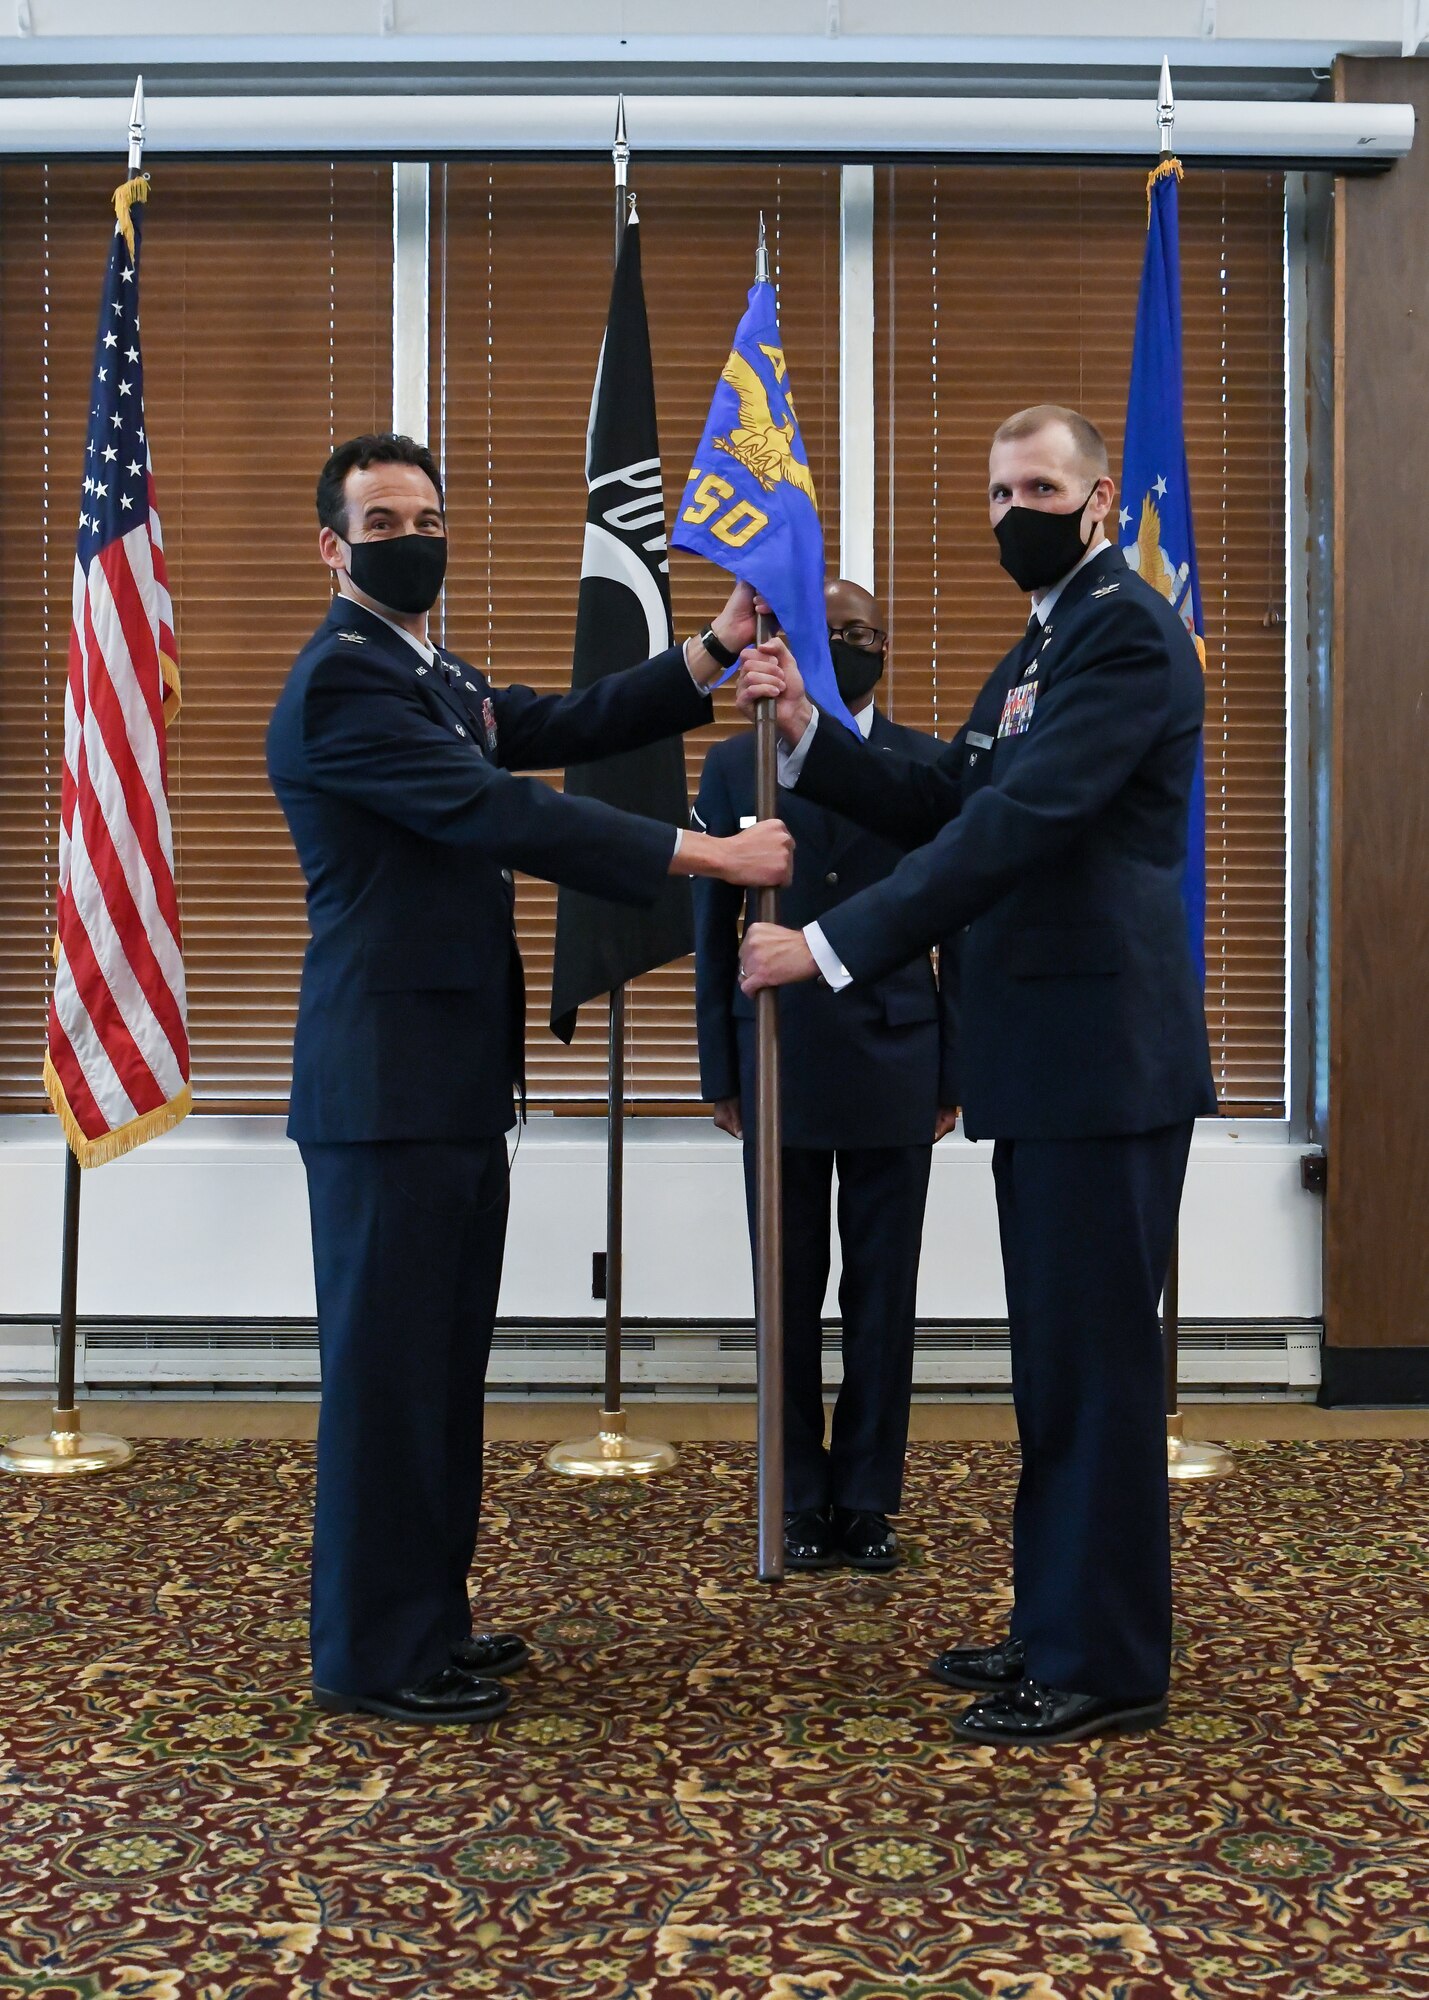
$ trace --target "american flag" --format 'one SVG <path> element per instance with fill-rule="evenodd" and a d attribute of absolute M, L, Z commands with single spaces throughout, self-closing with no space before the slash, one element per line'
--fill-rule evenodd
<path fill-rule="evenodd" d="M 116 224 L 100 307 L 78 525 L 66 696 L 55 979 L 44 1073 L 45 1086 L 81 1166 L 99 1165 L 177 1123 L 190 1107 L 186 998 L 167 781 L 166 731 L 179 706 L 177 646 L 145 426 L 139 314 L 140 210 L 148 183 L 132 179 L 115 194 Z"/>

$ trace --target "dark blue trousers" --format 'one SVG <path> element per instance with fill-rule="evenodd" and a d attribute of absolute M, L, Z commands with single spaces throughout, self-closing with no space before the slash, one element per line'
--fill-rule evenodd
<path fill-rule="evenodd" d="M 413 1683 L 446 1665 L 452 1643 L 472 1631 L 466 1580 L 475 1546 L 481 1495 L 484 1384 L 498 1296 L 508 1209 L 506 1142 L 498 1139 L 457 1143 L 395 1142 L 302 1145 L 310 1202 L 323 1381 L 318 1440 L 311 1611 L 312 1674 L 317 1685 L 343 1693 L 380 1693 Z"/>
<path fill-rule="evenodd" d="M 785 1147 L 782 1152 L 785 1397 L 785 1507 L 792 1510 L 837 1506 L 892 1514 L 900 1508 L 913 1374 L 917 1279 L 932 1148 L 927 1146 L 834 1149 Z M 832 1183 L 835 1166 L 839 1178 L 837 1215 L 842 1261 L 839 1295 L 844 1373 L 826 1445 L 822 1357 L 822 1309 L 831 1263 Z M 755 1237 L 754 1145 L 744 1147 L 751 1243 Z"/>
<path fill-rule="evenodd" d="M 1026 1644 L 1029 1675 L 1052 1686 L 1100 1696 L 1159 1698 L 1170 1683 L 1171 1573 L 1163 1362 L 1158 1308 L 1169 1261 L 1193 1128 L 1190 1122 L 1141 1135 L 1071 1140 L 1001 1140 L 993 1152 L 1011 1336 L 1013 1390 L 1023 1460 L 1012 1529 L 1015 1603 L 1011 1630 Z"/>

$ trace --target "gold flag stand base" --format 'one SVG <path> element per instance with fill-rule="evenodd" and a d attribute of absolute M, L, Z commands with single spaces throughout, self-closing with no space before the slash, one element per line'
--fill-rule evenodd
<path fill-rule="evenodd" d="M 1179 1481 L 1221 1478 L 1232 1474 L 1235 1468 L 1233 1453 L 1224 1447 L 1211 1443 L 1188 1440 L 1183 1436 L 1183 1417 L 1179 1413 L 1167 1418 L 1167 1467 L 1169 1479 Z"/>
<path fill-rule="evenodd" d="M 627 1436 L 625 1412 L 602 1411 L 597 1436 L 553 1445 L 544 1461 L 550 1470 L 567 1476 L 606 1479 L 643 1478 L 675 1466 L 678 1455 L 674 1447 L 665 1443 Z"/>
<path fill-rule="evenodd" d="M 112 1435 L 81 1431 L 79 1410 L 56 1408 L 53 1413 L 53 1428 L 48 1435 L 32 1435 L 12 1439 L 0 1447 L 0 1470 L 22 1475 L 58 1477 L 105 1472 L 121 1466 L 133 1457 L 133 1445 Z"/>

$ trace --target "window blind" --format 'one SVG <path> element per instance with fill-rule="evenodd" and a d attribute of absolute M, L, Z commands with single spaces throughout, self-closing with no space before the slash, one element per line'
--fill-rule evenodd
<path fill-rule="evenodd" d="M 584 450 L 591 391 L 609 296 L 613 249 L 613 197 L 608 167 L 461 162 L 433 170 L 432 434 L 447 480 L 451 558 L 445 606 L 446 640 L 500 681 L 559 691 L 568 688 L 585 512 Z M 635 173 L 669 525 L 752 279 L 759 213 L 763 209 L 790 373 L 830 549 L 838 550 L 839 179 L 837 168 L 642 166 Z M 589 1105 L 605 1099 L 608 1023 L 604 1001 L 582 1008 L 575 1041 L 565 1049 L 547 1031 L 556 895 L 550 884 L 520 878 L 517 919 L 529 989 L 527 1056 L 532 1102 Z M 634 981 L 627 998 L 627 1088 L 646 1110 L 699 1099 L 691 960 Z M 724 600 L 730 581 L 709 564 L 676 551 L 670 561 L 676 638 L 697 630 Z M 720 724 L 685 739 L 691 797 L 707 750 L 737 720 L 728 689 L 717 696 Z"/>
<path fill-rule="evenodd" d="M 1118 476 L 1146 217 L 1142 172 L 996 169 L 880 169 L 876 185 L 877 556 L 891 622 L 890 710 L 900 722 L 951 736 L 995 662 L 1024 630 L 1028 604 L 997 566 L 986 499 L 988 445 L 999 420 L 1032 402 L 1057 401 L 1083 410 L 1105 433 Z M 1268 173 L 1190 168 L 1180 191 L 1186 438 L 1206 633 L 1207 1009 L 1218 1092 L 1225 1111 L 1282 1114 L 1285 1096 L 1285 447 L 1283 177 Z"/>
<path fill-rule="evenodd" d="M 278 1110 L 287 1096 L 292 1020 L 305 929 L 298 869 L 263 773 L 263 728 L 285 670 L 326 604 L 310 501 L 317 466 L 333 440 L 390 420 L 391 174 L 383 165 L 160 166 L 146 220 L 143 335 L 155 470 L 175 592 L 186 701 L 171 764 L 199 1109 Z M 999 419 L 1029 400 L 1067 400 L 1096 418 L 1118 461 L 1145 212 L 1139 173 L 964 168 L 879 170 L 876 206 L 877 555 L 893 638 L 885 701 L 897 720 L 950 735 L 1026 611 L 996 565 L 985 502 L 987 440 Z M 1284 1104 L 1285 892 L 1284 434 L 1282 184 L 1274 175 L 1189 171 L 1182 190 L 1187 434 L 1207 630 L 1208 1006 L 1219 1091 L 1227 1110 L 1278 1112 Z M 431 434 L 448 474 L 452 555 L 443 637 L 503 681 L 567 687 L 584 514 L 583 440 L 610 279 L 613 205 L 606 166 L 462 162 L 432 169 Z M 0 167 L 0 442 L 7 469 L 0 530 L 0 1110 L 39 1110 L 73 538 L 94 314 L 114 173 L 87 165 Z M 668 507 L 672 514 L 750 278 L 759 209 L 764 208 L 791 372 L 819 493 L 832 574 L 838 553 L 839 171 L 830 167 L 643 165 L 637 180 Z M 520 923 L 532 989 L 528 1055 L 535 1102 L 581 1108 L 604 1098 L 606 1010 L 589 1006 L 569 1051 L 546 1031 L 555 891 L 523 880 Z M 628 1075 L 642 1110 L 692 1104 L 698 1086 L 689 961 L 637 981 L 628 1000 Z M 677 552 L 670 563 L 677 636 L 693 631 L 723 600 L 723 575 Z M 691 793 L 708 746 L 735 724 L 726 694 L 718 726 L 687 741 Z"/>
<path fill-rule="evenodd" d="M 286 1103 L 298 977 L 306 935 L 301 876 L 264 772 L 265 724 L 288 665 L 327 605 L 312 499 L 317 472 L 335 440 L 391 421 L 392 181 L 390 166 L 342 164 L 163 165 L 156 166 L 145 221 L 141 281 L 146 410 L 176 613 L 184 703 L 170 746 L 170 779 L 184 932 L 196 1106 L 210 1110 L 277 1110 Z M 0 1110 L 43 1108 L 39 1079 L 48 991 L 71 577 L 98 291 L 110 229 L 113 168 L 36 164 L 0 168 L 0 453 L 7 470 L 0 507 Z"/>

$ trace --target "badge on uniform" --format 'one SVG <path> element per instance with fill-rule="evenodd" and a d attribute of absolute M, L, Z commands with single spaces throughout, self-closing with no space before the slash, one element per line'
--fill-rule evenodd
<path fill-rule="evenodd" d="M 1038 691 L 1038 682 L 1021 682 L 1010 690 L 1006 698 L 997 733 L 999 739 L 1014 737 L 1026 733 L 1032 719 Z"/>
<path fill-rule="evenodd" d="M 497 725 L 493 699 L 488 695 L 483 699 L 481 713 L 486 745 L 488 752 L 494 752 L 497 742 Z"/>

